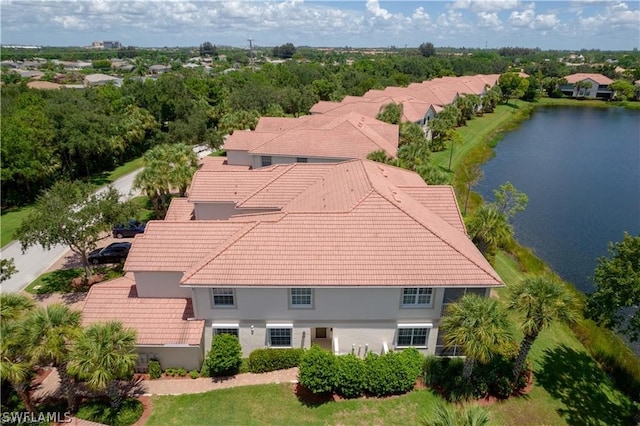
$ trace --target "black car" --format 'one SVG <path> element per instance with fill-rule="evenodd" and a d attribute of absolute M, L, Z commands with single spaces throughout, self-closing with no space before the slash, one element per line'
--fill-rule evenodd
<path fill-rule="evenodd" d="M 132 243 L 124 242 L 122 243 L 113 243 L 103 248 L 94 250 L 88 254 L 88 261 L 93 264 L 116 263 L 123 262 L 126 258 L 129 252 Z"/>
<path fill-rule="evenodd" d="M 128 223 L 115 225 L 112 228 L 112 234 L 114 238 L 123 238 L 134 237 L 135 235 L 143 233 L 147 224 L 145 223 L 134 220 L 130 220 Z"/>

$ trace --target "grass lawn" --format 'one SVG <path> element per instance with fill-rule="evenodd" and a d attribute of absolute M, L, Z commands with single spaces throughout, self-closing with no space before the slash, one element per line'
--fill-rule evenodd
<path fill-rule="evenodd" d="M 83 275 L 85 269 L 81 268 L 74 268 L 72 269 L 63 269 L 45 273 L 41 275 L 24 289 L 25 291 L 32 294 L 48 294 L 57 292 L 62 293 L 69 293 L 74 291 L 71 283 L 73 279 Z"/>
<path fill-rule="evenodd" d="M 420 390 L 404 395 L 380 400 L 374 399 L 363 399 L 332 402 L 315 405 L 306 404 L 297 398 L 292 384 L 274 384 L 233 388 L 199 394 L 172 396 L 153 396 L 152 401 L 153 411 L 146 426 L 163 425 L 331 425 L 403 425 L 419 423 L 420 417 L 430 412 L 434 405 L 440 398 L 428 390 Z"/>
<path fill-rule="evenodd" d="M 0 246 L 3 247 L 11 242 L 15 239 L 15 233 L 23 221 L 29 213 L 31 207 L 25 207 L 21 208 L 16 208 L 2 213 L 0 217 Z"/>
<path fill-rule="evenodd" d="M 139 157 L 128 162 L 118 167 L 110 172 L 104 172 L 91 178 L 90 182 L 96 185 L 100 186 L 109 184 L 122 177 L 134 171 L 143 167 L 143 158 Z"/>

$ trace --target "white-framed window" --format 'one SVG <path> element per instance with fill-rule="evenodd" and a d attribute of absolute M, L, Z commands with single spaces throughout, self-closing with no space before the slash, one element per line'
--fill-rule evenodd
<path fill-rule="evenodd" d="M 399 327 L 397 331 L 397 347 L 427 347 L 428 338 L 429 334 L 429 327 Z"/>
<path fill-rule="evenodd" d="M 486 297 L 486 288 L 446 288 L 444 292 L 443 302 L 443 306 L 447 306 L 449 304 L 457 301 L 461 298 L 466 294 L 475 294 L 481 297 Z"/>
<path fill-rule="evenodd" d="M 213 337 L 220 334 L 229 334 L 239 338 L 239 323 L 235 322 L 225 323 L 217 323 L 215 322 L 211 324 L 212 332 Z"/>
<path fill-rule="evenodd" d="M 403 288 L 401 305 L 403 308 L 412 307 L 424 307 L 431 306 L 432 301 L 433 289 L 431 288 L 423 288 L 419 287 L 417 288 Z"/>
<path fill-rule="evenodd" d="M 289 291 L 289 300 L 291 308 L 313 308 L 313 289 L 309 288 L 291 288 Z"/>
<path fill-rule="evenodd" d="M 267 333 L 268 343 L 267 341 L 269 347 L 292 347 L 293 324 L 267 324 Z"/>
<path fill-rule="evenodd" d="M 261 156 L 261 166 L 263 167 L 272 165 L 272 157 L 270 156 Z"/>
<path fill-rule="evenodd" d="M 212 288 L 212 301 L 213 307 L 226 307 L 230 308 L 235 307 L 235 296 L 234 289 L 230 288 Z"/>

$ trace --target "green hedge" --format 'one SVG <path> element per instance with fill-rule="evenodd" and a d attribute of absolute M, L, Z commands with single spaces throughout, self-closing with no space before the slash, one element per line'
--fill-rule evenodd
<path fill-rule="evenodd" d="M 306 352 L 301 359 L 299 373 L 299 383 L 314 393 L 328 393 L 333 391 L 335 387 L 336 358 L 333 353 L 314 345 L 311 349 Z"/>
<path fill-rule="evenodd" d="M 266 349 L 258 349 L 252 352 L 249 357 L 248 362 L 249 371 L 253 373 L 261 373 L 278 370 L 291 368 L 299 366 L 302 357 L 304 353 L 304 349 L 285 348 L 279 349 L 268 348 Z"/>
<path fill-rule="evenodd" d="M 148 363 L 148 372 L 151 380 L 152 379 L 158 379 L 161 377 L 162 373 L 162 369 L 160 364 L 158 360 L 149 360 Z"/>
<path fill-rule="evenodd" d="M 214 336 L 210 350 L 205 361 L 206 368 L 209 375 L 216 377 L 234 375 L 238 373 L 242 363 L 241 348 L 238 338 L 236 336 L 228 334 L 220 334 Z"/>
<path fill-rule="evenodd" d="M 365 370 L 364 361 L 353 354 L 348 354 L 348 355 L 336 357 L 336 372 L 335 383 L 336 381 L 335 392 L 345 398 L 356 398 L 362 395 L 364 387 L 364 380 Z"/>

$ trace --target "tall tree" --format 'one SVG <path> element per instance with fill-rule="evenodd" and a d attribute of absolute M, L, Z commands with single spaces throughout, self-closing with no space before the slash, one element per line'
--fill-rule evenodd
<path fill-rule="evenodd" d="M 17 272 L 13 258 L 8 259 L 0 259 L 0 282 L 8 280 L 13 274 Z"/>
<path fill-rule="evenodd" d="M 469 199 L 471 191 L 471 187 L 476 184 L 482 179 L 483 175 L 482 169 L 476 164 L 472 165 L 468 164 L 462 168 L 461 177 L 462 181 L 466 183 L 467 189 L 465 199 L 463 215 L 466 216 L 468 204 Z"/>
<path fill-rule="evenodd" d="M 392 102 L 383 106 L 378 114 L 377 113 L 376 119 L 391 124 L 400 124 L 402 119 L 403 109 L 403 104 L 401 103 L 396 104 Z"/>
<path fill-rule="evenodd" d="M 618 331 L 632 341 L 638 341 L 640 337 L 640 292 L 640 236 L 632 236 L 625 232 L 622 242 L 609 243 L 609 257 L 598 257 L 593 279 L 597 290 L 588 297 L 586 308 L 586 315 L 607 327 Z"/>
<path fill-rule="evenodd" d="M 520 98 L 524 94 L 526 90 L 529 82 L 525 79 L 520 77 L 518 73 L 514 72 L 503 73 L 499 78 L 498 85 L 501 89 L 503 100 L 508 104 L 510 98 Z"/>
<path fill-rule="evenodd" d="M 467 222 L 467 226 L 470 237 L 474 243 L 483 254 L 490 257 L 493 256 L 498 248 L 505 245 L 511 241 L 513 237 L 513 229 L 509 224 L 505 216 L 499 212 L 495 206 L 489 204 L 485 204 L 476 210 Z"/>
<path fill-rule="evenodd" d="M 111 187 L 99 192 L 94 192 L 94 188 L 87 183 L 77 182 L 59 181 L 41 195 L 32 209 L 17 231 L 16 236 L 21 243 L 23 250 L 36 244 L 42 245 L 46 250 L 58 244 L 64 244 L 81 257 L 85 270 L 85 281 L 91 277 L 91 266 L 88 260 L 88 253 L 95 248 L 103 232 L 109 231 L 114 223 L 122 223 L 134 215 L 134 206 L 127 202 L 121 204 L 118 191 Z"/>
<path fill-rule="evenodd" d="M 109 397 L 112 408 L 117 409 L 121 406 L 123 399 L 118 387 L 118 380 L 128 378 L 133 374 L 137 357 L 136 350 L 136 330 L 124 328 L 119 321 L 111 321 L 106 323 L 94 323 L 85 328 L 82 333 L 76 340 L 71 353 L 68 367 L 70 372 L 86 380 L 89 387 L 98 391 L 106 392 Z"/>
<path fill-rule="evenodd" d="M 60 378 L 61 388 L 67 402 L 69 410 L 74 414 L 77 408 L 76 388 L 68 372 L 68 365 L 72 344 L 80 333 L 81 315 L 80 311 L 74 311 L 63 305 L 55 304 L 44 307 L 40 307 L 29 313 L 24 322 L 24 338 L 23 342 L 29 350 L 32 360 L 43 365 L 52 364 L 57 370 Z"/>
<path fill-rule="evenodd" d="M 556 322 L 574 323 L 578 318 L 577 300 L 565 285 L 548 276 L 530 276 L 510 286 L 507 305 L 509 310 L 520 313 L 523 317 L 520 327 L 524 335 L 513 369 L 513 381 L 517 379 L 523 369 L 527 355 L 540 332 Z"/>
<path fill-rule="evenodd" d="M 462 348 L 465 356 L 463 371 L 463 378 L 470 380 L 475 362 L 486 364 L 493 356 L 497 347 L 511 340 L 511 336 L 508 330 L 509 324 L 506 313 L 502 311 L 497 300 L 492 298 L 484 298 L 474 294 L 467 294 L 458 301 L 448 306 L 441 321 L 440 329 L 443 334 L 445 346 L 458 346 Z"/>
<path fill-rule="evenodd" d="M 434 45 L 430 42 L 424 42 L 420 44 L 419 49 L 421 55 L 425 57 L 435 56 L 435 49 Z"/>
<path fill-rule="evenodd" d="M 528 203 L 528 196 L 524 193 L 517 190 L 511 182 L 508 181 L 499 187 L 499 189 L 493 191 L 495 199 L 494 205 L 499 213 L 503 215 L 508 219 L 514 216 L 518 212 L 523 211 Z"/>

